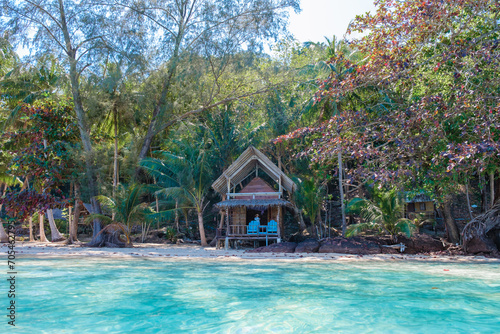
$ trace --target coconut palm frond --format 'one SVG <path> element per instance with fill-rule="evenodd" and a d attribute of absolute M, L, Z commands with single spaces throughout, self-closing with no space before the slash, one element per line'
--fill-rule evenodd
<path fill-rule="evenodd" d="M 175 177 L 175 171 L 177 170 L 172 170 L 171 166 L 167 165 L 167 163 L 161 160 L 152 158 L 147 158 L 140 161 L 140 166 L 145 170 L 147 174 L 155 178 L 159 185 L 163 187 L 170 187 L 179 185 L 178 181 Z"/>
<path fill-rule="evenodd" d="M 415 225 L 410 220 L 403 218 L 404 212 L 404 207 L 405 203 L 401 193 L 395 189 L 391 189 L 387 191 L 381 191 L 375 189 L 372 193 L 372 200 L 358 198 L 351 200 L 347 206 L 347 212 L 357 214 L 368 224 L 376 225 L 378 229 L 384 231 L 390 235 L 394 236 L 398 233 L 402 232 L 410 236 L 415 229 Z M 353 227 L 349 235 L 354 235 L 362 231 L 357 227 Z"/>
<path fill-rule="evenodd" d="M 98 214 L 92 213 L 93 214 L 89 214 L 84 220 L 85 225 L 86 224 L 90 224 L 91 223 L 95 220 L 100 220 L 101 222 L 105 224 L 109 224 L 113 222 L 111 218 L 107 216 L 102 214 Z"/>
<path fill-rule="evenodd" d="M 178 212 L 180 212 L 186 209 L 192 209 L 196 208 L 191 206 L 192 207 L 185 206 L 187 207 L 181 207 L 163 210 L 162 210 L 158 212 L 153 212 L 149 214 L 148 215 L 148 219 L 155 220 L 165 221 L 166 220 L 171 220 L 175 219 L 176 210 Z"/>
<path fill-rule="evenodd" d="M 351 237 L 359 234 L 365 231 L 370 230 L 379 230 L 378 226 L 379 225 L 368 222 L 364 223 L 361 223 L 349 225 L 346 231 L 346 237 Z"/>
<path fill-rule="evenodd" d="M 178 199 L 176 198 L 183 199 L 188 198 L 190 197 L 186 190 L 186 189 L 179 187 L 171 187 L 169 188 L 164 188 L 155 192 L 155 195 L 159 197 L 157 198 L 169 200 L 170 199 Z"/>
<path fill-rule="evenodd" d="M 111 198 L 103 195 L 100 195 L 96 197 L 97 201 L 103 206 L 107 208 L 112 209 L 116 207 L 116 205 L 115 201 Z"/>
<path fill-rule="evenodd" d="M 404 218 L 402 219 L 400 219 L 395 225 L 395 230 L 396 230 L 405 234 L 406 234 L 409 238 L 412 234 L 416 229 L 416 227 L 414 223 L 408 219 Z"/>

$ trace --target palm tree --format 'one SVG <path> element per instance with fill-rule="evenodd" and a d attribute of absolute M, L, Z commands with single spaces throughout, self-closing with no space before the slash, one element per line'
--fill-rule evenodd
<path fill-rule="evenodd" d="M 117 238 L 116 231 L 122 231 L 126 238 L 126 247 L 132 244 L 130 237 L 132 227 L 134 223 L 140 222 L 149 218 L 148 216 L 154 212 L 148 203 L 142 201 L 150 191 L 149 187 L 142 185 L 131 185 L 127 187 L 120 186 L 114 198 L 103 196 L 98 196 L 97 199 L 104 208 L 110 210 L 113 214 L 113 218 L 100 214 L 91 214 L 84 221 L 88 223 L 96 219 L 108 224 L 100 233 L 110 232 L 113 238 L 111 242 L 120 244 L 120 240 Z"/>
<path fill-rule="evenodd" d="M 8 187 L 17 185 L 22 187 L 23 183 L 23 182 L 16 177 L 5 172 L 0 171 L 0 198 L 2 198 L 6 193 Z M 8 242 L 8 236 L 3 226 L 3 222 L 1 220 L 0 222 L 0 242 L 3 243 Z M 3 205 L 4 204 L 0 203 L 0 212 L 1 210 Z"/>
<path fill-rule="evenodd" d="M 312 234 L 317 235 L 316 226 L 316 220 L 320 214 L 321 204 L 324 198 L 324 187 L 318 183 L 314 177 L 306 178 L 295 178 L 299 186 L 297 192 L 295 196 L 297 205 L 301 208 L 303 213 L 310 219 L 311 225 L 311 230 Z"/>
<path fill-rule="evenodd" d="M 114 197 L 117 191 L 120 175 L 118 162 L 119 158 L 119 140 L 126 132 L 133 133 L 136 125 L 137 114 L 137 108 L 133 107 L 137 100 L 139 94 L 134 90 L 136 81 L 135 82 L 134 73 L 123 73 L 123 64 L 120 62 L 110 62 L 105 64 L 104 73 L 102 77 L 95 75 L 91 75 L 85 84 L 84 89 L 89 92 L 89 97 L 87 102 L 95 112 L 96 119 L 95 126 L 105 133 L 113 135 L 114 141 L 113 174 L 112 192 Z"/>
<path fill-rule="evenodd" d="M 367 230 L 376 230 L 380 233 L 389 234 L 394 239 L 397 234 L 401 232 L 405 233 L 407 236 L 411 236 L 416 227 L 412 221 L 404 217 L 404 208 L 405 202 L 402 194 L 394 188 L 388 191 L 382 191 L 374 189 L 372 193 L 372 200 L 355 198 L 348 203 L 347 208 L 348 213 L 359 214 L 364 221 L 356 224 L 350 225 L 347 230 L 346 236 L 353 236 Z"/>
<path fill-rule="evenodd" d="M 179 143 L 179 154 L 167 152 L 160 152 L 161 159 L 148 158 L 141 161 L 140 166 L 156 179 L 157 183 L 162 189 L 156 192 L 156 196 L 161 196 L 165 199 L 178 199 L 180 203 L 185 203 L 181 209 L 188 206 L 195 208 L 198 216 L 199 229 L 202 246 L 208 246 L 205 234 L 203 218 L 203 213 L 207 204 L 206 198 L 211 185 L 213 171 L 210 164 L 207 152 L 203 149 L 203 143 L 198 147 L 192 146 L 192 144 Z"/>

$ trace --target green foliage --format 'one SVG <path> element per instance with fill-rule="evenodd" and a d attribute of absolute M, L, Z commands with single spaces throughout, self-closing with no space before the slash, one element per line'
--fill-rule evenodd
<path fill-rule="evenodd" d="M 111 224 L 123 231 L 127 239 L 127 243 L 130 243 L 130 236 L 132 227 L 135 223 L 139 223 L 150 218 L 150 217 L 153 212 L 149 204 L 144 202 L 144 198 L 151 192 L 152 188 L 145 185 L 140 185 L 132 184 L 127 187 L 123 186 L 120 186 L 118 191 L 114 198 L 107 197 L 102 195 L 97 197 L 98 200 L 104 208 L 110 210 L 114 215 L 114 219 L 102 214 L 90 214 L 85 220 L 86 223 L 91 223 L 94 219 L 98 219 L 107 224 Z"/>
<path fill-rule="evenodd" d="M 374 187 L 372 193 L 372 200 L 357 198 L 352 199 L 348 204 L 346 208 L 346 212 L 352 214 L 358 214 L 364 221 L 356 224 L 349 225 L 347 231 L 346 236 L 353 236 L 365 231 L 370 230 L 378 231 L 379 233 L 390 234 L 393 238 L 399 233 L 404 233 L 409 237 L 416 228 L 413 222 L 408 219 L 404 218 L 404 214 L 405 202 L 402 194 L 395 188 L 386 191 L 378 189 Z"/>
<path fill-rule="evenodd" d="M 211 158 L 207 151 L 203 149 L 204 143 L 190 143 L 178 143 L 175 152 L 156 152 L 160 158 L 151 158 L 142 160 L 140 164 L 155 180 L 157 185 L 163 189 L 156 192 L 157 196 L 162 199 L 177 199 L 187 207 L 195 208 L 200 212 L 204 210 L 205 200 L 211 185 L 213 172 Z M 172 212 L 171 209 L 166 212 Z"/>
<path fill-rule="evenodd" d="M 177 237 L 177 231 L 172 227 L 167 227 L 165 233 L 165 239 L 168 240 L 173 243 L 176 243 L 178 238 Z"/>
<path fill-rule="evenodd" d="M 298 189 L 295 195 L 295 200 L 297 205 L 302 211 L 310 220 L 312 227 L 314 234 L 315 232 L 315 224 L 317 217 L 320 212 L 322 203 L 324 199 L 325 195 L 325 190 L 324 186 L 320 184 L 320 180 L 317 178 L 309 176 L 305 176 L 300 178 L 295 178 L 295 182 L 298 184 Z"/>

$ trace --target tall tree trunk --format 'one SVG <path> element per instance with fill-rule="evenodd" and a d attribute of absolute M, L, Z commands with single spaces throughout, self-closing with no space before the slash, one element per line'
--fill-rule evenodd
<path fill-rule="evenodd" d="M 44 227 L 44 213 L 42 212 L 40 212 L 39 215 L 40 237 L 40 242 L 49 242 L 46 237 Z"/>
<path fill-rule="evenodd" d="M 307 231 L 307 227 L 304 221 L 301 210 L 299 210 L 299 209 L 293 201 L 292 205 L 292 209 L 294 214 L 294 218 L 298 220 L 299 227 L 299 231 L 303 236 Z"/>
<path fill-rule="evenodd" d="M 101 210 L 99 203 L 95 199 L 98 193 L 96 174 L 94 163 L 94 154 L 90 137 L 90 130 L 83 107 L 79 86 L 79 72 L 77 66 L 77 62 L 76 50 L 73 46 L 67 24 L 63 0 L 58 0 L 61 21 L 60 22 L 64 38 L 66 51 L 70 67 L 70 79 L 75 113 L 77 117 L 77 121 L 83 148 L 85 152 L 85 160 L 86 174 L 88 182 L 88 189 L 93 212 L 100 214 Z M 94 232 L 92 241 L 89 244 L 89 246 L 96 246 L 102 244 L 103 238 L 103 234 L 98 234 L 101 230 L 101 224 L 99 220 L 93 220 Z"/>
<path fill-rule="evenodd" d="M 179 221 L 178 210 L 178 200 L 176 200 L 175 205 L 175 225 L 178 233 L 180 233 Z"/>
<path fill-rule="evenodd" d="M 7 243 L 9 240 L 8 235 L 5 230 L 3 225 L 3 221 L 1 219 L 0 221 L 0 242 L 3 243 Z M 3 206 L 3 204 L 0 204 L 0 213 Z M 5 195 L 6 190 L 4 187 L 3 195 Z"/>
<path fill-rule="evenodd" d="M 486 181 L 484 175 L 480 175 L 479 179 L 481 192 L 481 213 L 483 213 L 487 211 L 488 209 L 487 192 L 486 188 L 487 186 Z"/>
<path fill-rule="evenodd" d="M 46 212 L 49 223 L 49 224 L 51 231 L 51 240 L 52 242 L 56 242 L 61 241 L 66 239 L 62 236 L 62 234 L 58 231 L 53 215 L 53 210 L 48 208 Z"/>
<path fill-rule="evenodd" d="M 72 243 L 75 243 L 79 241 L 77 237 L 78 231 L 78 226 L 81 210 L 81 201 L 78 197 L 75 201 L 74 214 L 70 228 L 69 238 Z"/>
<path fill-rule="evenodd" d="M 225 213 L 225 211 L 221 211 L 221 218 L 220 220 L 218 230 L 221 231 L 224 225 Z M 211 242 L 210 245 L 211 247 L 216 246 L 217 240 L 215 237 Z M 225 200 L 225 196 L 223 196 L 223 200 Z"/>
<path fill-rule="evenodd" d="M 199 230 L 201 242 L 201 246 L 205 247 L 208 246 L 208 245 L 205 234 L 203 218 L 203 213 L 201 209 L 202 205 L 201 204 L 200 208 L 197 208 L 198 220 L 199 226 Z"/>
<path fill-rule="evenodd" d="M 75 181 L 74 188 L 74 199 L 75 197 L 74 214 L 73 218 L 71 221 L 70 229 L 69 234 L 69 238 L 71 243 L 75 243 L 79 241 L 77 237 L 78 231 L 78 225 L 81 211 L 81 207 L 82 203 L 80 197 L 80 184 L 76 182 Z"/>
<path fill-rule="evenodd" d="M 494 179 L 495 181 L 494 175 L 495 175 L 494 171 L 493 171 L 489 173 L 490 181 L 490 208 L 493 208 L 495 199 L 495 184 Z"/>
<path fill-rule="evenodd" d="M 186 234 L 189 236 L 190 236 L 189 225 L 188 217 L 188 213 L 187 210 L 183 210 L 183 213 L 185 221 Z"/>
<path fill-rule="evenodd" d="M 324 236 L 324 227 L 321 215 L 321 210 L 319 210 L 318 213 L 317 217 L 318 223 L 320 227 L 320 238 L 323 238 Z"/>
<path fill-rule="evenodd" d="M 33 219 L 31 215 L 29 218 L 29 237 L 30 242 L 34 242 L 35 241 L 33 233 Z"/>
<path fill-rule="evenodd" d="M 154 109 L 150 123 L 140 151 L 138 157 L 139 161 L 145 158 L 153 140 L 158 130 L 158 120 L 162 117 L 165 110 L 167 98 L 174 77 L 176 72 L 179 61 L 180 48 L 184 35 L 185 28 L 184 25 L 184 17 L 181 17 L 182 22 L 179 26 L 173 51 L 167 74 L 163 82 L 161 93 Z M 139 175 L 140 170 L 139 167 L 136 171 L 136 177 L 140 176 Z"/>
<path fill-rule="evenodd" d="M 449 241 L 456 244 L 460 242 L 460 234 L 457 226 L 452 214 L 451 210 L 452 196 L 448 195 L 445 198 L 443 205 L 443 210 L 444 220 L 446 227 Z"/>
<path fill-rule="evenodd" d="M 343 178 L 343 172 L 342 155 L 340 150 L 339 149 L 338 158 L 339 178 L 339 186 L 341 207 L 342 219 L 342 237 L 345 237 L 346 229 L 347 225 L 346 220 L 345 208 L 344 199 Z"/>
<path fill-rule="evenodd" d="M 3 221 L 1 219 L 0 222 L 0 242 L 3 243 L 7 243 L 9 240 L 8 236 L 3 225 Z"/>
<path fill-rule="evenodd" d="M 470 201 L 470 199 L 468 187 L 469 183 L 468 178 L 466 181 L 466 186 L 465 184 L 466 189 L 466 193 L 467 205 L 469 213 L 470 219 L 472 220 L 473 218 L 471 206 Z"/>
<path fill-rule="evenodd" d="M 495 198 L 494 203 L 497 203 L 498 199 L 499 201 L 500 195 L 500 178 L 497 178 L 494 183 L 495 183 Z"/>
<path fill-rule="evenodd" d="M 118 183 L 118 121 L 117 108 L 116 103 L 113 108 L 114 131 L 114 151 L 113 184 L 113 191 L 112 195 L 114 200 L 116 200 L 116 194 Z M 115 217 L 115 213 L 113 210 L 112 215 L 112 219 L 114 222 Z"/>

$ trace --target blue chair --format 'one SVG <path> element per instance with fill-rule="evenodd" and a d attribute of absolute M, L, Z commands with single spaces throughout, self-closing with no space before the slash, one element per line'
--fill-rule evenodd
<path fill-rule="evenodd" d="M 258 234 L 259 230 L 259 222 L 254 220 L 249 223 L 247 231 L 247 234 L 251 234 L 253 235 Z"/>
<path fill-rule="evenodd" d="M 272 220 L 268 223 L 267 228 L 267 233 L 270 234 L 277 234 L 278 230 L 278 225 L 276 221 L 274 220 Z"/>

